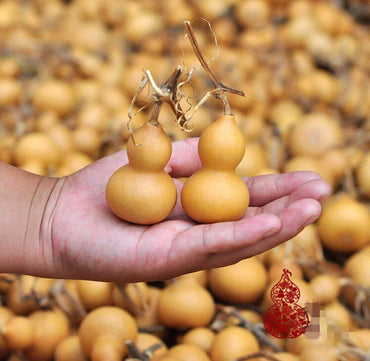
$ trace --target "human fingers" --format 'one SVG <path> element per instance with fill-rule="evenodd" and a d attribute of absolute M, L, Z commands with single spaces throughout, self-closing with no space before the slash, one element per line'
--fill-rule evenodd
<path fill-rule="evenodd" d="M 172 176 L 177 178 L 189 176 L 201 167 L 200 159 L 199 159 L 197 147 L 199 138 L 188 138 L 188 139 L 177 141 L 172 144 L 172 155 L 164 170 Z M 93 172 L 98 172 L 102 179 L 106 181 L 114 171 L 128 162 L 127 151 L 122 150 L 100 159 L 87 167 L 88 171 Z"/>
<path fill-rule="evenodd" d="M 303 184 L 315 180 L 322 180 L 321 176 L 317 173 L 309 171 L 298 171 L 294 172 L 279 174 L 265 175 L 248 178 L 245 181 L 250 193 L 250 204 L 253 206 L 262 206 L 273 201 L 274 200 L 289 195 Z"/>
<path fill-rule="evenodd" d="M 168 163 L 165 168 L 165 171 L 169 173 L 173 177 L 177 178 L 189 176 L 201 168 L 201 164 L 198 153 L 198 144 L 199 138 L 189 138 L 184 140 L 174 142 L 172 146 L 172 154 L 170 159 Z"/>
<path fill-rule="evenodd" d="M 321 206 L 318 201 L 311 199 L 302 199 L 293 203 L 282 212 L 279 216 L 281 222 L 281 226 L 279 230 L 273 234 L 265 237 L 257 242 L 250 244 L 247 238 L 243 241 L 240 242 L 240 248 L 228 253 L 221 253 L 209 254 L 204 261 L 204 265 L 207 267 L 212 268 L 224 266 L 235 263 L 241 260 L 261 253 L 289 240 L 299 233 L 304 227 L 313 222 L 321 215 Z"/>
<path fill-rule="evenodd" d="M 309 198 L 315 199 L 321 203 L 330 195 L 331 189 L 328 183 L 320 178 L 318 179 L 314 179 L 301 184 L 290 194 L 274 200 L 272 202 L 268 203 L 261 207 L 250 206 L 247 211 L 247 217 L 255 216 L 258 214 L 266 213 L 269 214 L 278 214 L 288 206 L 294 202 L 300 199 Z M 178 192 L 178 201 L 174 210 L 173 213 L 174 216 L 183 215 L 184 211 L 181 205 L 180 197 L 182 185 L 181 181 L 176 181 Z"/>
<path fill-rule="evenodd" d="M 200 168 L 201 165 L 198 154 L 197 149 L 198 138 L 191 138 L 180 141 L 173 142 L 173 151 L 170 159 L 164 170 L 172 176 L 176 178 L 188 176 L 190 175 Z M 95 186 L 102 189 L 106 184 L 110 176 L 119 168 L 128 163 L 128 159 L 126 151 L 122 150 L 101 159 L 93 163 L 76 174 L 79 178 L 81 175 L 87 179 L 94 179 Z"/>
<path fill-rule="evenodd" d="M 301 199 L 313 199 L 318 201 L 321 203 L 329 196 L 331 190 L 329 185 L 326 181 L 322 180 L 311 180 L 301 185 L 294 190 L 290 195 L 282 197 L 271 202 L 261 207 L 249 207 L 247 213 L 248 216 L 254 216 L 257 214 L 265 213 L 274 214 L 279 214 L 280 212 L 291 204 Z"/>
<path fill-rule="evenodd" d="M 273 215 L 262 214 L 250 218 L 246 218 L 237 222 L 227 222 L 195 225 L 178 234 L 174 240 L 168 253 L 168 264 L 176 264 L 176 268 L 181 269 L 185 272 L 190 272 L 198 269 L 207 268 L 209 258 L 218 254 L 228 254 L 247 246 L 254 244 L 268 235 L 278 231 L 281 227 L 281 223 L 279 218 Z M 182 258 L 177 256 L 182 254 Z"/>

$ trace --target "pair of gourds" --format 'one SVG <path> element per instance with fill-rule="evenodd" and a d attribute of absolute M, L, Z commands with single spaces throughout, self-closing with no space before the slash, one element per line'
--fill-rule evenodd
<path fill-rule="evenodd" d="M 181 192 L 181 200 L 183 208 L 189 217 L 198 223 L 210 223 L 226 221 L 236 221 L 243 217 L 249 204 L 249 193 L 245 183 L 235 174 L 235 169 L 243 157 L 245 149 L 245 140 L 237 126 L 234 115 L 222 114 L 217 120 L 204 130 L 199 139 L 198 152 L 202 164 L 202 168 L 189 177 L 185 182 Z M 129 163 L 115 171 L 108 181 L 106 188 L 106 199 L 109 207 L 119 218 L 132 223 L 147 225 L 160 222 L 170 215 L 177 202 L 177 190 L 173 180 L 164 169 L 171 156 L 172 150 L 172 145 L 171 141 L 160 125 L 147 122 L 133 133 L 127 144 L 127 152 Z"/>

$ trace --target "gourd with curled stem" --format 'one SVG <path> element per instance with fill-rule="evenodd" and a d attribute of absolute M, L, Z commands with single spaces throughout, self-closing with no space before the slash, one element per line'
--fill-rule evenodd
<path fill-rule="evenodd" d="M 170 139 L 164 131 L 158 121 L 158 116 L 162 103 L 171 93 L 170 89 L 175 86 L 181 73 L 181 69 L 176 69 L 167 82 L 161 88 L 157 87 L 151 78 L 150 73 L 146 72 L 148 79 L 152 82 L 154 105 L 150 120 L 132 133 L 127 145 L 128 164 L 118 169 L 110 178 L 106 187 L 106 199 L 109 207 L 115 215 L 124 220 L 133 223 L 145 225 L 154 224 L 162 221 L 168 217 L 176 204 L 177 196 L 177 190 L 172 178 L 163 170 L 170 158 L 172 150 L 172 144 Z"/>
<path fill-rule="evenodd" d="M 186 213 L 194 220 L 201 223 L 209 223 L 227 221 L 235 221 L 240 219 L 244 216 L 249 204 L 249 192 L 244 182 L 236 174 L 234 170 L 243 157 L 245 146 L 245 142 L 243 136 L 237 127 L 235 121 L 235 117 L 231 114 L 223 114 L 204 131 L 200 137 L 198 148 L 199 155 L 202 163 L 202 168 L 187 179 L 182 190 L 181 197 L 183 207 Z"/>
<path fill-rule="evenodd" d="M 146 225 L 157 223 L 167 218 L 172 211 L 176 203 L 177 197 L 177 191 L 174 183 L 172 179 L 163 169 L 171 157 L 172 145 L 170 139 L 163 130 L 160 124 L 149 121 L 135 131 L 129 140 L 127 146 L 128 164 L 118 169 L 110 178 L 106 187 L 106 199 L 110 209 L 120 218 L 129 222 Z M 159 106 L 155 104 L 155 109 Z"/>
<path fill-rule="evenodd" d="M 235 173 L 235 169 L 243 157 L 245 148 L 245 142 L 244 137 L 236 124 L 234 115 L 232 113 L 226 98 L 226 93 L 231 92 L 242 95 L 244 94 L 225 85 L 218 81 L 201 54 L 189 22 L 185 22 L 189 37 L 199 61 L 216 88 L 212 93 L 223 102 L 224 111 L 217 120 L 204 130 L 199 139 L 198 152 L 203 167 L 187 179 L 182 190 L 181 199 L 184 210 L 193 220 L 202 223 L 208 223 L 239 220 L 244 216 L 249 204 L 249 192 L 245 184 Z"/>

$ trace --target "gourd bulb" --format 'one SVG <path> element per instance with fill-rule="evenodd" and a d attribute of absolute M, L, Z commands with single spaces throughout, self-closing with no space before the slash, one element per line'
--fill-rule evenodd
<path fill-rule="evenodd" d="M 227 221 L 235 221 L 239 220 L 244 216 L 249 204 L 249 192 L 244 182 L 235 174 L 235 169 L 243 157 L 245 146 L 244 138 L 236 124 L 234 116 L 222 114 L 216 121 L 206 128 L 200 137 L 198 145 L 198 151 L 200 159 L 202 163 L 202 169 L 190 176 L 185 183 L 182 190 L 181 197 L 182 204 L 185 211 L 193 220 L 202 223 L 209 223 Z"/>
<path fill-rule="evenodd" d="M 108 359 L 107 353 L 115 357 L 109 360 L 117 361 L 122 359 L 127 350 L 123 343 L 127 340 L 135 340 L 138 332 L 137 325 L 134 318 L 126 311 L 114 306 L 98 307 L 86 315 L 81 324 L 78 332 L 83 350 L 93 361 L 102 361 Z"/>
<path fill-rule="evenodd" d="M 369 213 L 365 205 L 358 201 L 348 195 L 343 194 L 334 199 L 329 199 L 324 205 L 322 213 L 317 225 L 320 238 L 325 247 L 335 252 L 346 253 L 354 252 L 367 244 L 370 239 L 370 218 Z"/>
<path fill-rule="evenodd" d="M 61 116 L 68 114 L 74 108 L 76 104 L 76 96 L 73 87 L 66 82 L 58 80 L 49 80 L 39 85 L 39 86 L 35 91 L 32 97 L 32 102 L 35 108 L 41 111 L 51 111 Z"/>
<path fill-rule="evenodd" d="M 126 221 L 138 224 L 152 224 L 157 223 L 167 218 L 172 211 L 176 203 L 177 197 L 177 192 L 176 187 L 172 179 L 163 169 L 171 157 L 172 145 L 170 140 L 160 125 L 155 125 L 148 122 L 134 132 L 127 145 L 128 164 L 118 169 L 109 179 L 106 188 L 106 199 L 109 207 L 116 216 Z"/>

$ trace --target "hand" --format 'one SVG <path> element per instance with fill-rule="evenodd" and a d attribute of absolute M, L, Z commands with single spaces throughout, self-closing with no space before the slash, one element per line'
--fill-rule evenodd
<path fill-rule="evenodd" d="M 320 203 L 330 194 L 330 187 L 318 174 L 311 172 L 297 172 L 278 175 L 266 175 L 245 179 L 250 193 L 250 206 L 244 218 L 237 222 L 227 222 L 211 224 L 198 224 L 192 221 L 184 214 L 179 197 L 176 207 L 168 220 L 151 226 L 144 226 L 127 223 L 116 217 L 107 206 L 105 198 L 105 186 L 112 173 L 128 161 L 126 151 L 120 151 L 96 162 L 69 177 L 60 179 L 58 200 L 52 210 L 45 212 L 43 223 L 52 226 L 43 228 L 47 234 L 43 234 L 41 239 L 50 240 L 43 243 L 45 272 L 44 276 L 59 278 L 71 278 L 126 282 L 161 280 L 170 278 L 184 273 L 228 265 L 260 253 L 290 239 L 319 217 L 321 210 Z M 173 153 L 166 169 L 172 177 L 176 178 L 189 176 L 201 167 L 197 151 L 197 138 L 173 143 Z M 182 185 L 181 181 L 175 179 L 179 195 Z"/>

